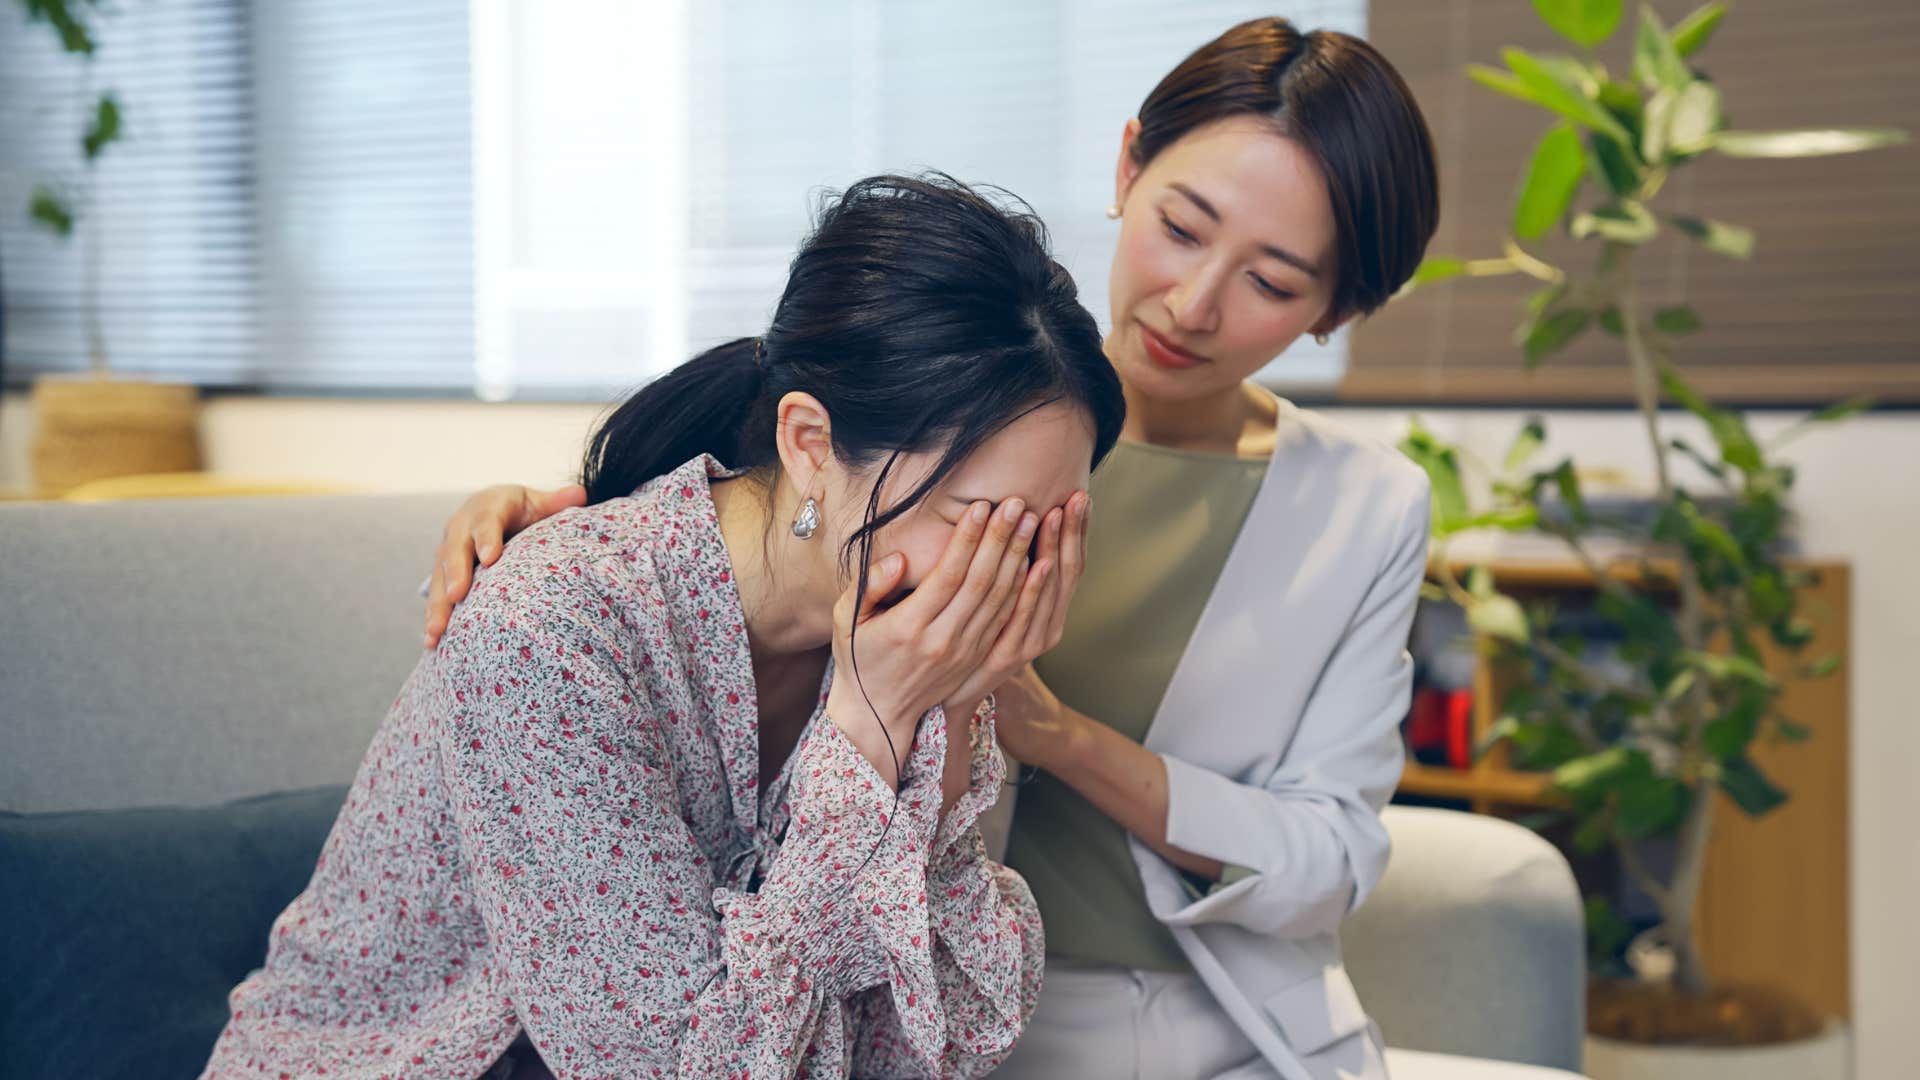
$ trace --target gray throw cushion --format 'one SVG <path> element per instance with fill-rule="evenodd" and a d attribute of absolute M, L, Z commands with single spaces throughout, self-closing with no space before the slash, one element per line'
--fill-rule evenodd
<path fill-rule="evenodd" d="M 0 1077 L 189 1080 L 200 1073 L 228 1016 L 226 994 L 264 960 L 271 922 L 305 886 L 347 789 L 337 786 L 255 797 L 218 806 L 37 814 L 0 813 L 0 973 Z"/>

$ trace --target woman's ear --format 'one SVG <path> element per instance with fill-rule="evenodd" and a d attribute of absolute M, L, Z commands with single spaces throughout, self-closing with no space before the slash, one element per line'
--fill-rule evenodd
<path fill-rule="evenodd" d="M 1330 335 L 1354 319 L 1354 314 L 1339 314 L 1331 309 L 1311 326 L 1308 333 L 1315 336 Z"/>
<path fill-rule="evenodd" d="M 1133 151 L 1134 143 L 1142 128 L 1141 122 L 1136 117 L 1124 124 L 1118 159 L 1116 165 L 1114 206 L 1124 208 L 1132 186 L 1142 167 L 1134 160 Z"/>
<path fill-rule="evenodd" d="M 776 444 L 783 471 L 803 497 L 819 497 L 822 493 L 821 475 L 833 456 L 830 417 L 824 405 L 810 394 L 796 391 L 785 395 L 777 405 Z"/>

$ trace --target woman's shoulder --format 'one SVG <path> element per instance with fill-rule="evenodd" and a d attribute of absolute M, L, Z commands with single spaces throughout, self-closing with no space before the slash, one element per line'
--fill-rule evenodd
<path fill-rule="evenodd" d="M 531 526 L 508 543 L 497 563 L 477 573 L 471 594 L 461 608 L 494 621 L 582 611 L 589 606 L 629 613 L 629 621 L 643 621 L 665 607 L 670 584 L 729 564 L 713 520 L 712 503 L 696 461 L 654 480 L 631 494 L 588 506 L 569 508 Z"/>
<path fill-rule="evenodd" d="M 1429 497 L 1429 479 L 1422 468 L 1384 439 L 1353 424 L 1318 411 L 1300 407 L 1282 399 L 1276 448 L 1271 468 L 1305 478 L 1309 477 L 1326 482 L 1322 487 L 1330 496 L 1345 501 L 1362 500 L 1398 519 L 1425 505 Z"/>

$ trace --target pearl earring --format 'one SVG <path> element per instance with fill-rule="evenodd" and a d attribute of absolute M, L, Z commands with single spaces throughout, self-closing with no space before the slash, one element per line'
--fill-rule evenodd
<path fill-rule="evenodd" d="M 805 501 L 791 528 L 792 534 L 800 540 L 809 540 L 816 534 L 820 521 L 817 502 L 809 496 Z"/>
<path fill-rule="evenodd" d="M 1331 336 L 1326 333 L 1315 333 L 1313 337 L 1317 345 L 1325 347 L 1329 342 Z"/>
<path fill-rule="evenodd" d="M 1122 215 L 1122 211 L 1119 203 L 1113 203 L 1105 210 L 1105 216 L 1111 220 L 1118 220 Z"/>

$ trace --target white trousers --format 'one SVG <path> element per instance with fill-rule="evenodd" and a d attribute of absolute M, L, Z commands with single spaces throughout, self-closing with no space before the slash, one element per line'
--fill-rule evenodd
<path fill-rule="evenodd" d="M 1196 976 L 1091 965 L 1049 955 L 1042 994 L 1031 1022 L 1007 1061 L 992 1076 L 1016 1080 L 1270 1080 L 1278 1076 Z M 1378 1027 L 1302 1062 L 1320 1080 L 1433 1080 L 1578 1080 L 1576 1074 L 1543 1067 L 1382 1047 Z"/>
<path fill-rule="evenodd" d="M 1030 1024 L 1007 1061 L 992 1076 L 1014 1080 L 1068 1080 L 1081 1077 L 1105 1080 L 1254 1080 L 1278 1075 L 1225 1012 L 1197 976 L 1092 965 L 1049 955 L 1040 999 Z M 1357 1077 L 1384 1077 L 1376 1046 L 1363 1051 L 1377 1069 L 1348 1074 Z"/>

